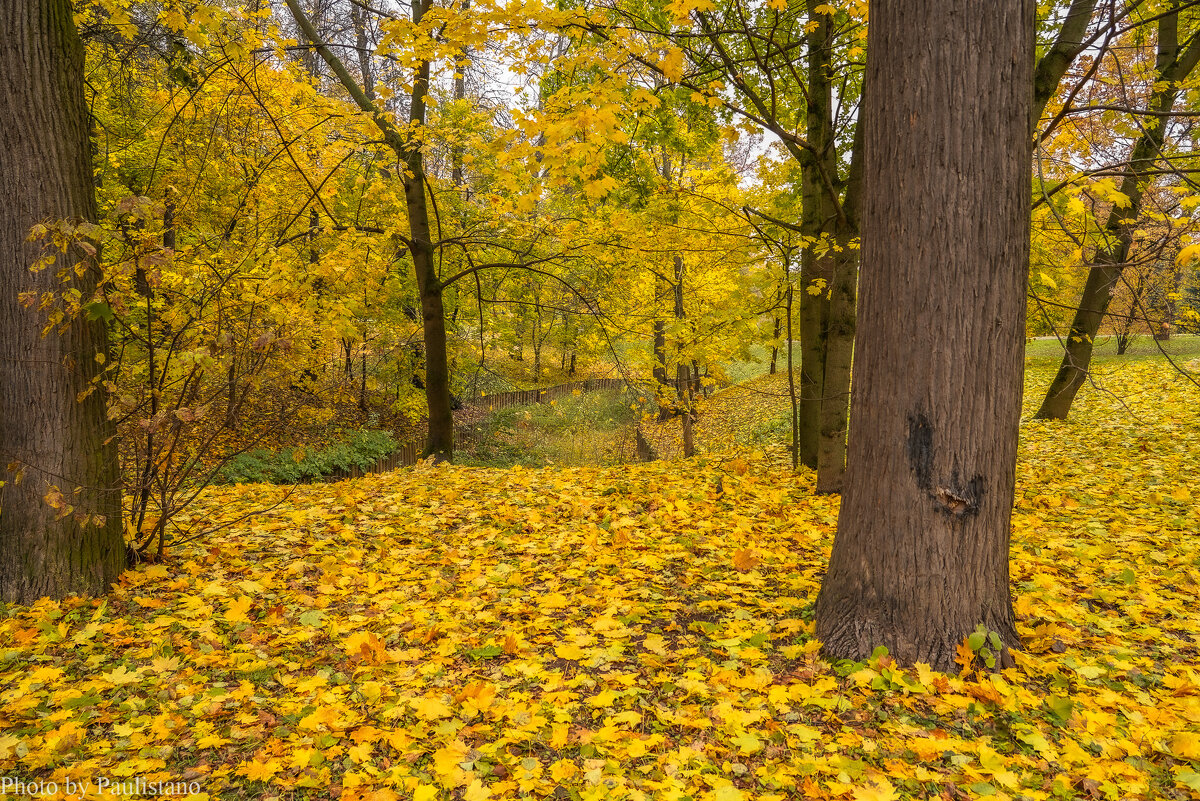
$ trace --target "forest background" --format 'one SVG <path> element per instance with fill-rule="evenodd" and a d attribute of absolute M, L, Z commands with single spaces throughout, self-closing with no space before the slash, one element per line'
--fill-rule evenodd
<path fill-rule="evenodd" d="M 6 515 L 30 492 L 51 518 L 84 530 L 120 528 L 133 564 L 212 537 L 214 527 L 186 512 L 210 483 L 246 478 L 266 459 L 287 479 L 370 463 L 412 440 L 435 462 L 462 456 L 462 407 L 486 408 L 489 396 L 579 379 L 622 379 L 642 438 L 674 427 L 682 454 L 695 454 L 698 397 L 735 381 L 748 362 L 786 373 L 791 468 L 813 467 L 816 494 L 843 489 L 862 197 L 862 83 L 868 13 L 866 3 L 495 4 L 247 3 L 133 3 L 103 0 L 75 5 L 74 22 L 82 37 L 96 191 L 94 219 L 47 219 L 32 230 L 35 271 L 12 279 L 11 302 L 40 312 L 47 340 L 83 325 L 100 331 L 79 404 L 103 399 L 125 492 L 99 501 L 14 459 L 4 486 Z M 1026 336 L 1059 344 L 1062 361 L 1033 417 L 1066 419 L 1102 336 L 1122 355 L 1142 337 L 1187 379 L 1188 336 L 1199 325 L 1193 125 L 1200 12 L 1183 0 L 1108 4 L 1079 0 L 1038 7 Z M 5 597 L 41 597 L 47 585 L 30 583 Z M 739 572 L 759 557 L 741 548 Z"/>

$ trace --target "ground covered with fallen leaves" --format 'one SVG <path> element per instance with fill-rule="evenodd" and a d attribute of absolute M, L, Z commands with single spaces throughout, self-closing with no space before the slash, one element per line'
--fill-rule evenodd
<path fill-rule="evenodd" d="M 838 502 L 810 495 L 811 477 L 790 475 L 780 447 L 624 467 L 516 470 L 424 466 L 332 485 L 214 487 L 192 514 L 205 523 L 272 506 L 218 534 L 170 553 L 168 562 L 132 570 L 108 598 L 4 608 L 0 622 L 0 776 L 58 784 L 107 781 L 190 782 L 196 798 L 499 799 L 762 799 L 1025 798 L 1178 799 L 1200 795 L 1200 470 L 1197 389 L 1158 363 L 1104 366 L 1103 390 L 1085 389 L 1071 423 L 1024 423 L 1011 565 L 1023 652 L 1002 674 L 950 676 L 898 668 L 885 657 L 865 664 L 828 664 L 812 636 L 811 609 L 832 541 Z M 1048 376 L 1033 374 L 1031 401 Z"/>

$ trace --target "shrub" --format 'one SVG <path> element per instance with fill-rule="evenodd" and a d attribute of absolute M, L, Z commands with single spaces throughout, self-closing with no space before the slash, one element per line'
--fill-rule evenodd
<path fill-rule="evenodd" d="M 398 444 L 390 432 L 376 430 L 354 431 L 349 437 L 319 449 L 298 448 L 290 452 L 275 452 L 263 449 L 248 451 L 229 460 L 217 473 L 217 483 L 263 483 L 290 484 L 317 479 L 354 469 L 366 470 L 397 449 Z"/>

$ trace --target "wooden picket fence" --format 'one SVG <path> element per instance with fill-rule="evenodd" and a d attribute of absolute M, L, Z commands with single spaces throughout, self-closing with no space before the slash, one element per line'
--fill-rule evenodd
<path fill-rule="evenodd" d="M 485 408 L 490 411 L 500 410 L 514 406 L 531 405 L 539 403 L 545 403 L 580 392 L 587 392 L 621 390 L 629 386 L 638 387 L 644 382 L 631 382 L 621 378 L 593 378 L 558 385 L 542 389 L 495 393 L 491 394 L 483 393 L 469 401 L 470 405 Z"/>
<path fill-rule="evenodd" d="M 379 458 L 376 463 L 365 468 L 354 467 L 347 471 L 340 471 L 320 478 L 325 484 L 352 478 L 358 478 L 367 475 L 388 472 L 403 466 L 411 466 L 417 463 L 421 454 L 420 444 L 414 441 L 402 444 L 397 449 L 387 456 Z"/>

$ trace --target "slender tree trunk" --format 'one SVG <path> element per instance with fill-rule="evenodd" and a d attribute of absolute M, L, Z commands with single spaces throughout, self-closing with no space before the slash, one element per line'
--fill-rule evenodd
<path fill-rule="evenodd" d="M 798 422 L 799 440 L 798 445 L 800 462 L 809 468 L 816 469 L 818 446 L 820 435 L 820 411 L 824 380 L 824 333 L 828 308 L 826 290 L 820 290 L 819 278 L 828 282 L 828 277 L 821 274 L 828 263 L 807 249 L 801 255 L 799 307 L 800 366 L 798 378 L 799 407 Z M 806 208 L 813 201 L 805 200 Z"/>
<path fill-rule="evenodd" d="M 428 437 L 425 455 L 439 461 L 451 461 L 453 456 L 453 420 L 450 395 L 450 374 L 447 353 L 446 325 L 443 292 L 434 257 L 426 194 L 426 181 L 423 157 L 419 145 L 405 146 L 404 155 L 407 168 L 404 178 L 405 199 L 409 218 L 411 250 L 420 298 L 426 362 L 425 386 L 428 411 Z M 410 124 L 417 129 L 424 126 L 430 70 L 429 61 L 421 61 L 418 67 L 410 99 Z M 414 25 L 420 25 L 425 12 L 431 7 L 431 0 L 412 0 L 412 16 Z"/>
<path fill-rule="evenodd" d="M 348 73 L 344 65 L 321 41 L 297 0 L 284 0 L 294 19 L 359 107 L 372 116 L 386 143 L 407 167 L 403 184 L 409 220 L 410 240 L 406 245 L 412 257 L 420 301 L 425 350 L 426 372 L 425 386 L 429 420 L 429 431 L 425 454 L 438 460 L 451 460 L 453 453 L 453 429 L 443 287 L 438 275 L 429 219 L 424 162 L 420 147 L 398 129 L 380 110 Z M 417 68 L 410 97 L 410 125 L 414 128 L 424 127 L 430 68 L 429 62 L 421 61 Z M 431 6 L 431 0 L 414 0 L 411 7 L 414 24 L 419 26 L 425 13 Z"/>
<path fill-rule="evenodd" d="M 856 302 L 860 255 L 851 243 L 859 237 L 863 157 L 864 110 L 860 107 L 852 148 L 850 166 L 846 176 L 846 188 L 840 217 L 835 221 L 833 268 L 825 346 L 824 385 L 820 410 L 820 432 L 816 486 L 815 491 L 820 494 L 841 493 L 846 470 L 847 434 L 850 412 L 851 370 L 856 330 Z"/>
<path fill-rule="evenodd" d="M 791 345 L 793 334 L 793 303 L 794 291 L 790 281 L 786 291 L 786 327 L 788 342 L 786 357 L 788 376 L 788 387 L 790 403 L 791 443 L 790 451 L 793 471 L 798 471 L 800 466 L 799 449 L 799 403 L 793 361 L 793 349 Z"/>
<path fill-rule="evenodd" d="M 925 662 L 940 670 L 955 670 L 956 646 L 980 624 L 998 633 L 1006 647 L 1017 645 L 1010 598 L 1008 558 L 1021 395 L 1030 185 L 1029 145 L 1034 9 L 1032 0 L 999 0 L 986 6 L 970 0 L 874 0 L 868 43 L 860 319 L 854 376 L 849 468 L 829 570 L 816 605 L 816 633 L 831 658 L 863 659 L 882 644 L 902 663 Z"/>
<path fill-rule="evenodd" d="M 1152 170 L 1160 154 L 1166 130 L 1179 89 L 1179 83 L 1188 77 L 1200 59 L 1200 38 L 1194 38 L 1185 50 L 1181 50 L 1178 40 L 1178 12 L 1164 15 L 1158 22 L 1157 82 L 1148 107 L 1156 114 L 1142 121 L 1143 132 L 1135 144 L 1120 190 L 1131 202 L 1124 208 L 1114 204 L 1105 223 L 1106 245 L 1097 251 L 1087 277 L 1079 304 L 1073 319 L 1060 367 L 1036 415 L 1038 419 L 1066 420 L 1076 395 L 1087 377 L 1095 339 L 1128 258 L 1143 202 L 1143 194 L 1154 179 L 1147 172 Z"/>
<path fill-rule="evenodd" d="M 1091 18 L 1098 0 L 1072 0 L 1055 41 L 1037 63 L 1034 73 L 1034 107 L 1031 116 L 1031 128 L 1036 129 L 1046 106 L 1057 91 L 1062 78 L 1082 50 Z"/>
<path fill-rule="evenodd" d="M 360 394 L 359 407 L 361 412 L 366 413 L 368 408 L 367 354 L 364 346 L 361 356 L 360 387 Z"/>
<path fill-rule="evenodd" d="M 350 6 L 352 24 L 355 34 L 355 43 L 362 80 L 363 92 L 370 101 L 376 100 L 375 89 L 375 79 L 373 65 L 371 58 L 372 43 L 368 37 L 367 24 L 368 16 L 366 10 L 353 3 Z"/>
<path fill-rule="evenodd" d="M 666 369 L 666 350 L 665 321 L 657 317 L 653 320 L 653 345 L 654 361 L 651 374 L 660 385 L 665 385 L 668 381 Z"/>
<path fill-rule="evenodd" d="M 0 4 L 0 63 L 0 254 L 0 483 L 0 601 L 27 604 L 43 597 L 106 593 L 125 566 L 119 474 L 113 427 L 106 414 L 106 393 L 96 379 L 109 346 L 104 324 L 78 317 L 62 331 L 42 336 L 44 316 L 18 302 L 18 292 L 62 289 L 55 276 L 60 268 L 78 264 L 90 265 L 75 285 L 86 300 L 94 289 L 97 276 L 94 259 L 78 247 L 70 247 L 55 266 L 31 274 L 29 268 L 42 254 L 40 244 L 26 242 L 33 225 L 56 220 L 96 220 L 87 110 L 83 89 L 83 48 L 74 27 L 70 0 L 38 0 Z"/>
<path fill-rule="evenodd" d="M 465 74 L 471 62 L 470 49 L 464 48 L 456 59 L 454 78 L 454 87 L 453 96 L 455 101 L 462 101 L 466 97 Z M 451 178 L 452 184 L 457 188 L 463 188 L 465 181 L 463 162 L 464 151 L 461 143 L 456 142 L 452 147 L 451 158 L 452 167 Z M 464 13 L 469 9 L 470 0 L 463 0 L 460 7 Z"/>
<path fill-rule="evenodd" d="M 682 340 L 677 345 L 678 356 L 676 376 L 677 394 L 679 405 L 682 410 L 682 426 L 683 456 L 688 457 L 694 456 L 693 397 L 690 376 L 690 369 L 685 355 Z M 684 261 L 681 255 L 675 255 L 674 260 L 675 281 L 674 286 L 674 315 L 681 340 L 683 336 L 685 315 L 684 298 Z"/>
<path fill-rule="evenodd" d="M 779 351 L 779 345 L 775 344 L 772 348 L 769 369 L 769 374 L 774 375 L 777 371 L 777 366 Z M 782 320 L 777 313 L 774 317 L 773 335 L 772 336 L 774 342 L 778 342 L 781 332 Z"/>

